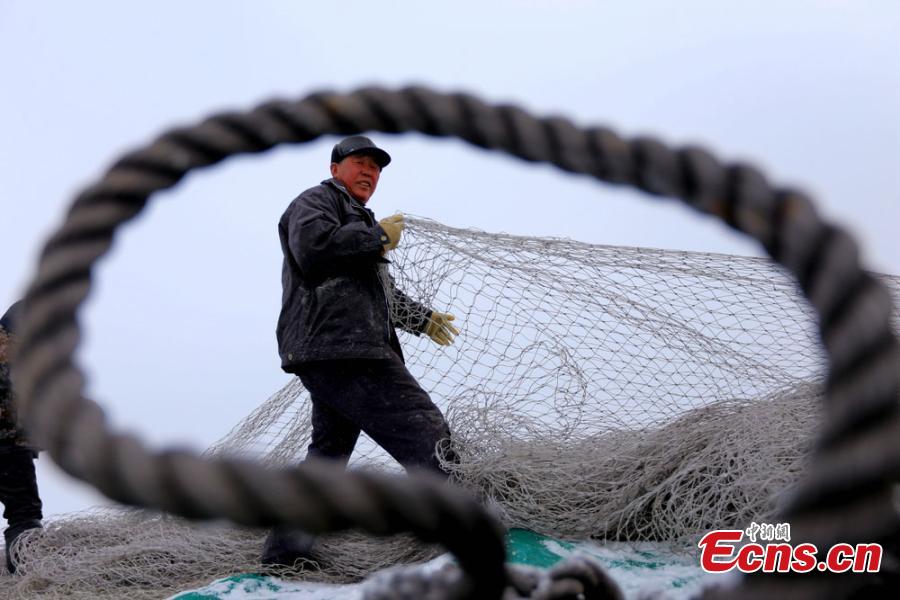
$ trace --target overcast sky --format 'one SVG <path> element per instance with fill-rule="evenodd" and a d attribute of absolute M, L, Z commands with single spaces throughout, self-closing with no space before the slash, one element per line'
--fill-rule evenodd
<path fill-rule="evenodd" d="M 73 196 L 124 151 L 145 143 L 171 125 L 189 124 L 221 109 L 248 109 L 273 97 L 296 98 L 321 89 L 347 91 L 364 84 L 425 84 L 443 91 L 467 90 L 491 101 L 515 102 L 539 114 L 564 114 L 580 124 L 605 124 L 625 136 L 652 134 L 671 144 L 702 143 L 724 160 L 745 160 L 762 167 L 774 182 L 808 190 L 828 217 L 849 227 L 863 243 L 865 262 L 873 269 L 900 275 L 900 2 L 884 1 L 610 2 L 532 0 L 428 3 L 424 2 L 175 1 L 131 2 L 0 0 L 0 308 L 5 309 L 24 289 L 43 238 L 57 225 Z M 87 341 L 78 354 L 89 375 L 88 393 L 105 407 L 116 428 L 136 430 L 155 445 L 180 444 L 203 450 L 287 380 L 279 368 L 273 331 L 280 302 L 280 254 L 275 223 L 294 195 L 326 178 L 332 137 L 316 143 L 234 160 L 187 178 L 176 190 L 158 196 L 142 217 L 122 231 L 110 256 L 104 259 L 83 318 Z M 468 147 L 457 141 L 377 134 L 374 139 L 394 156 L 370 205 L 381 217 L 396 210 L 433 218 L 448 224 L 530 235 L 554 235 L 589 242 L 753 255 L 758 248 L 710 219 L 700 217 L 679 205 Z M 98 502 L 98 498 L 57 471 L 44 456 L 38 465 L 47 514 L 76 510 Z"/>

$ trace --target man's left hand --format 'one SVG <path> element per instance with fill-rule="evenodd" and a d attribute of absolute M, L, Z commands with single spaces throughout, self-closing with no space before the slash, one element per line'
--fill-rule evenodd
<path fill-rule="evenodd" d="M 445 346 L 452 344 L 455 336 L 460 333 L 459 329 L 452 325 L 451 321 L 455 320 L 455 315 L 433 311 L 426 327 L 425 332 L 434 342 L 440 345 Z"/>

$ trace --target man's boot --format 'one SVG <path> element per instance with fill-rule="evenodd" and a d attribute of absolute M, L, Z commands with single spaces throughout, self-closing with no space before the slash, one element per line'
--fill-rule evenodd
<path fill-rule="evenodd" d="M 280 566 L 293 567 L 297 560 L 315 560 L 312 550 L 316 537 L 301 530 L 275 527 L 270 531 L 263 545 L 261 556 L 262 564 L 268 566 Z"/>
<path fill-rule="evenodd" d="M 30 520 L 13 525 L 4 530 L 6 563 L 7 568 L 10 574 L 16 573 L 16 562 L 12 560 L 13 552 L 13 545 L 22 534 L 31 529 L 37 529 L 42 528 L 42 523 L 38 520 Z"/>

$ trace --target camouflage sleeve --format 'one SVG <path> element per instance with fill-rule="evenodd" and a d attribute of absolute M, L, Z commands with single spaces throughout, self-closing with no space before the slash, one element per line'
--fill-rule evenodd
<path fill-rule="evenodd" d="M 16 414 L 14 408 L 12 383 L 10 378 L 9 367 L 7 363 L 0 363 L 0 446 L 7 446 L 12 445 L 30 447 L 26 439 L 24 432 L 18 427 Z"/>

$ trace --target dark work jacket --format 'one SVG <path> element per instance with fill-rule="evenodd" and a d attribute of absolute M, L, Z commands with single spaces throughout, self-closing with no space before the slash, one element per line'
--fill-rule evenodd
<path fill-rule="evenodd" d="M 289 373 L 296 365 L 317 360 L 361 358 L 374 359 L 389 358 L 395 353 L 402 356 L 394 325 L 417 335 L 424 329 L 431 311 L 412 301 L 394 286 L 387 273 L 387 261 L 381 255 L 385 233 L 370 210 L 351 196 L 338 181 L 331 179 L 301 193 L 288 207 L 281 217 L 278 228 L 283 255 L 282 280 L 282 305 L 276 331 L 282 368 Z"/>

